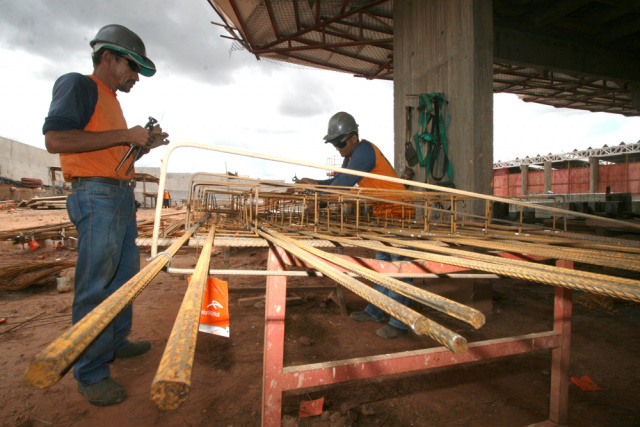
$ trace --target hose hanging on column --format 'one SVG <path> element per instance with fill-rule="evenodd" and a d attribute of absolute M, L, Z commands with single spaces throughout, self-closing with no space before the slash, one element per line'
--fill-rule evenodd
<path fill-rule="evenodd" d="M 419 116 L 419 128 L 414 137 L 419 164 L 425 168 L 425 183 L 430 175 L 437 185 L 455 188 L 454 181 L 453 166 L 448 156 L 448 145 L 446 133 L 450 120 L 448 104 L 443 93 L 435 93 L 421 94 L 419 98 L 418 112 Z M 426 157 L 423 153 L 422 145 L 427 144 Z M 429 123 L 431 123 L 431 130 L 427 131 Z M 446 174 L 448 180 L 442 181 Z"/>

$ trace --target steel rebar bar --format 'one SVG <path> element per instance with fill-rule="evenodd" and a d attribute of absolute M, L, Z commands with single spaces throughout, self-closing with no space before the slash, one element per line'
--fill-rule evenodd
<path fill-rule="evenodd" d="M 164 411 L 174 410 L 183 404 L 189 396 L 191 383 L 191 377 L 204 290 L 207 283 L 209 266 L 215 233 L 215 224 L 210 229 L 194 272 L 177 316 L 155 377 L 152 383 L 150 395 L 157 407 Z"/>
<path fill-rule="evenodd" d="M 72 326 L 32 359 L 24 375 L 23 381 L 27 385 L 43 389 L 58 382 L 78 358 L 116 317 L 125 309 L 162 269 L 202 223 L 208 220 L 208 215 L 188 231 L 165 252 L 159 254 L 142 270 L 77 323 Z"/>

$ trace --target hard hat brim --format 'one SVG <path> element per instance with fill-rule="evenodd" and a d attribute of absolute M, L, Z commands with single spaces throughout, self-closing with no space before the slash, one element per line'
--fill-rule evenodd
<path fill-rule="evenodd" d="M 105 43 L 97 43 L 93 46 L 95 51 L 103 47 L 112 50 L 128 55 L 137 63 L 140 65 L 140 69 L 139 74 L 140 74 L 146 77 L 152 77 L 156 72 L 156 68 L 154 63 L 148 58 L 144 56 L 138 54 L 130 50 L 118 45 Z"/>

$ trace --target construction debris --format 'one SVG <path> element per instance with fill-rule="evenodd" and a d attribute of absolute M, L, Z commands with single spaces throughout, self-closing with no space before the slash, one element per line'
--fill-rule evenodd
<path fill-rule="evenodd" d="M 55 196 L 51 197 L 33 198 L 27 201 L 22 201 L 17 207 L 27 207 L 33 209 L 43 208 L 50 209 L 66 209 L 66 202 L 67 196 Z"/>
<path fill-rule="evenodd" d="M 0 267 L 0 290 L 13 291 L 26 288 L 41 281 L 56 272 L 69 268 L 74 267 L 76 263 L 68 261 L 55 261 L 57 262 L 39 263 L 41 262 L 31 263 L 22 263 L 19 265 L 4 267 Z"/>
<path fill-rule="evenodd" d="M 25 178 L 21 178 L 21 181 L 22 185 L 28 188 L 42 188 L 44 182 L 40 179 L 31 178 L 23 177 Z"/>

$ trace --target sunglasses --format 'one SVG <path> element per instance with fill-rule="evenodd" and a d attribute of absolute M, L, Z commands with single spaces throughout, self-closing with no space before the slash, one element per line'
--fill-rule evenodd
<path fill-rule="evenodd" d="M 125 60 L 132 71 L 139 74 L 140 68 L 139 64 L 132 60 L 119 54 L 112 50 L 112 54 L 117 57 Z"/>
<path fill-rule="evenodd" d="M 338 149 L 342 149 L 346 147 L 348 141 L 352 135 L 353 134 L 350 134 L 340 140 L 339 139 L 340 137 L 335 139 L 329 142 L 334 146 L 334 147 Z"/>

